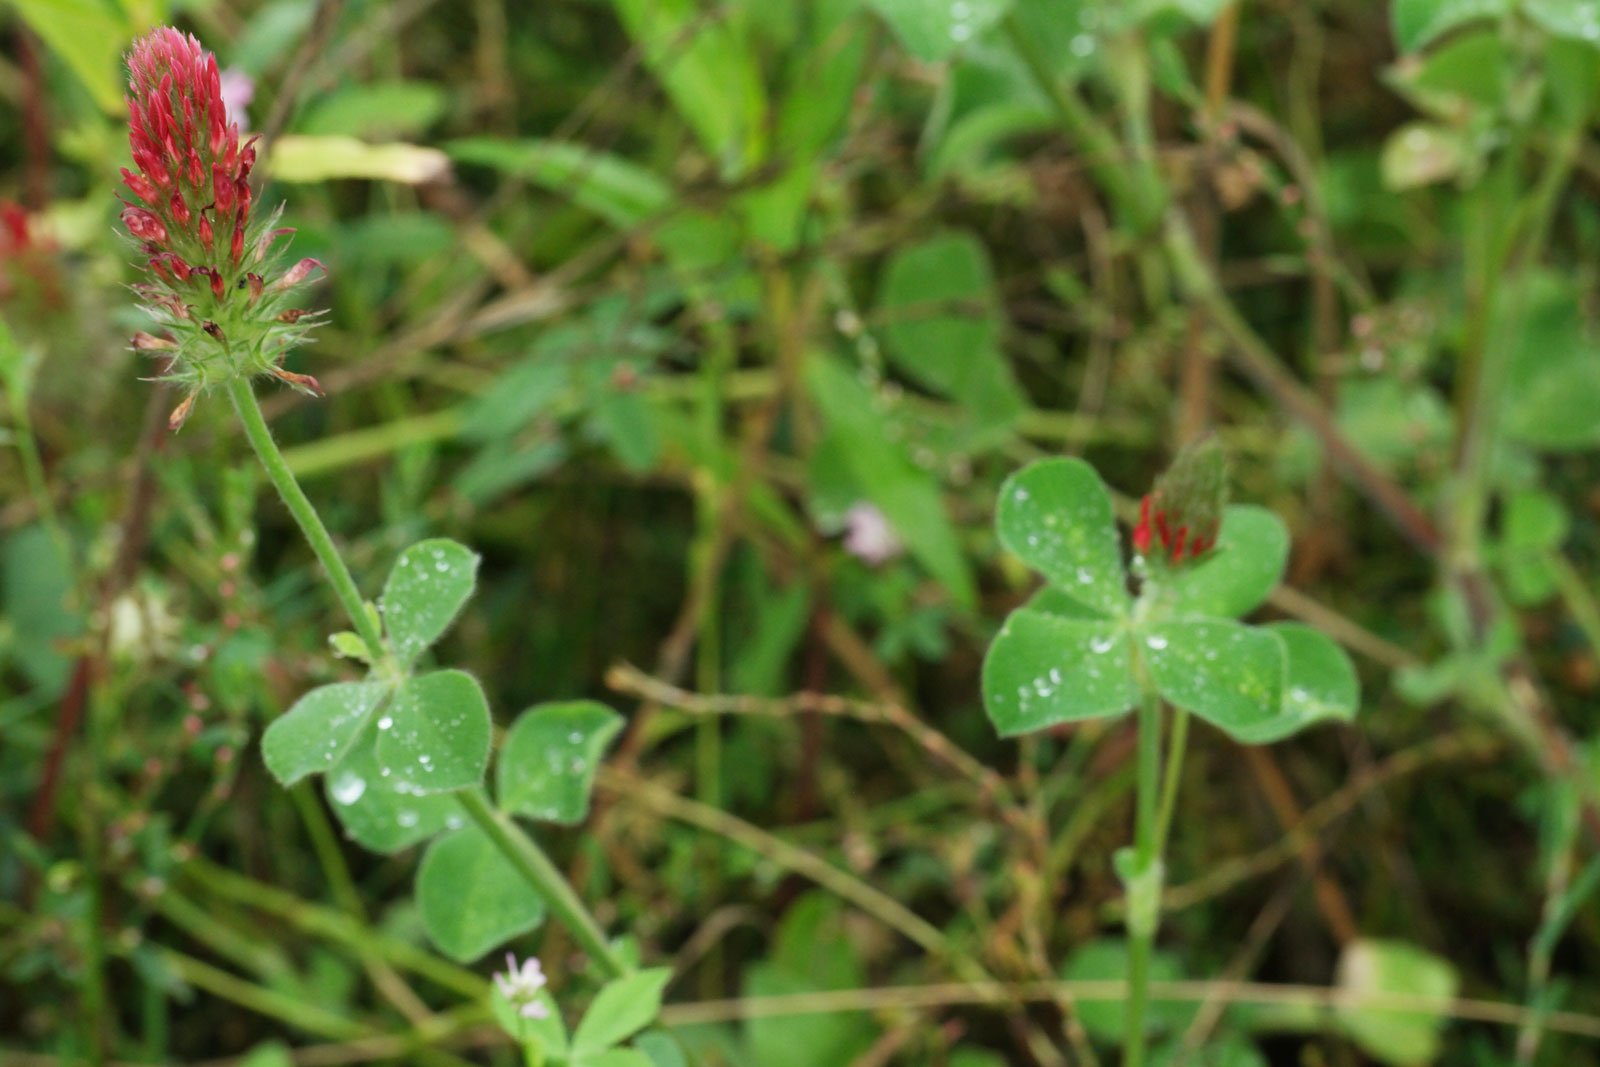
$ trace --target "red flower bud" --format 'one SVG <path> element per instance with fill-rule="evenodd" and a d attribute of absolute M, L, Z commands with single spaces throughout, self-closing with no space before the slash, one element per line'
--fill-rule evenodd
<path fill-rule="evenodd" d="M 133 194 L 148 204 L 155 204 L 158 200 L 158 192 L 152 183 L 145 177 L 134 173 L 125 168 L 121 168 L 121 173 L 124 183 Z"/>
<path fill-rule="evenodd" d="M 274 289 L 279 290 L 290 288 L 301 283 L 310 275 L 313 270 L 325 270 L 324 265 L 319 261 L 310 257 L 302 259 L 282 275 L 274 285 Z"/>
<path fill-rule="evenodd" d="M 199 216 L 198 231 L 199 237 L 204 249 L 208 252 L 212 251 L 214 240 L 213 226 L 203 210 Z"/>
<path fill-rule="evenodd" d="M 126 204 L 121 214 L 121 219 L 128 231 L 136 238 L 160 244 L 167 243 L 168 234 L 160 219 L 149 211 Z"/>
<path fill-rule="evenodd" d="M 141 331 L 134 334 L 131 340 L 132 348 L 137 351 L 156 351 L 171 350 L 177 348 L 176 343 L 169 339 L 157 337 L 146 332 Z"/>

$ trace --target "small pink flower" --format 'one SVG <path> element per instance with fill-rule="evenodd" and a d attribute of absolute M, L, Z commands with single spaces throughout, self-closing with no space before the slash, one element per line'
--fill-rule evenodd
<path fill-rule="evenodd" d="M 900 555 L 903 550 L 902 544 L 888 520 L 878 508 L 868 502 L 857 502 L 847 512 L 845 518 L 846 529 L 844 544 L 846 550 L 869 565 L 878 566 Z"/>

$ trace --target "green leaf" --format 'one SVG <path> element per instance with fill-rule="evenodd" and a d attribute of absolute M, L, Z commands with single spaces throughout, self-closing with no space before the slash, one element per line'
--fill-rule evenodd
<path fill-rule="evenodd" d="M 488 763 L 492 724 L 487 702 L 476 678 L 462 670 L 443 670 L 409 678 L 401 684 L 389 706 L 378 719 L 375 754 L 382 774 L 420 794 L 443 793 L 481 783 Z"/>
<path fill-rule="evenodd" d="M 873 396 L 839 360 L 819 357 L 806 360 L 808 394 L 823 414 L 830 434 L 819 447 L 814 462 L 835 461 L 844 468 L 855 488 L 882 511 L 911 554 L 946 588 L 957 603 L 970 610 L 976 603 L 976 589 L 968 561 L 947 514 L 939 485 L 931 473 L 915 465 L 889 432 L 886 417 L 876 406 Z"/>
<path fill-rule="evenodd" d="M 1176 569 L 1160 591 L 1162 604 L 1176 614 L 1238 617 L 1260 605 L 1281 580 L 1289 555 L 1289 535 L 1284 524 L 1272 511 L 1249 505 L 1237 505 L 1226 508 L 1214 550 L 1197 563 Z"/>
<path fill-rule="evenodd" d="M 587 146 L 547 140 L 507 141 L 496 137 L 456 140 L 447 145 L 451 156 L 461 162 L 488 166 L 526 179 L 564 196 L 618 228 L 632 228 L 669 209 L 674 201 L 671 186 L 649 170 L 625 158 L 594 151 Z"/>
<path fill-rule="evenodd" d="M 545 904 L 483 831 L 470 826 L 436 841 L 426 852 L 417 876 L 416 898 L 428 936 L 447 955 L 461 962 L 473 961 L 512 938 L 536 927 L 545 916 Z"/>
<path fill-rule="evenodd" d="M 421 135 L 447 111 L 450 97 L 442 87 L 429 82 L 394 80 L 345 86 L 317 101 L 297 124 L 298 132 L 311 135 L 341 135 L 365 138 L 379 138 Z"/>
<path fill-rule="evenodd" d="M 1186 1049 L 1181 1042 L 1173 1042 L 1151 1050 L 1150 1067 L 1262 1067 L 1271 1067 L 1263 1054 L 1249 1039 L 1236 1033 L 1225 1031 L 1212 1036 L 1200 1049 Z"/>
<path fill-rule="evenodd" d="M 450 173 L 449 158 L 438 149 L 404 143 L 368 143 L 348 136 L 328 135 L 283 135 L 271 146 L 269 167 L 274 179 L 287 182 L 307 183 L 354 178 L 386 181 L 416 185 L 440 180 Z"/>
<path fill-rule="evenodd" d="M 1392 11 L 1392 25 L 1397 44 L 1402 52 L 1416 51 L 1449 30 L 1474 20 L 1501 16 L 1506 11 L 1506 0 L 1394 0 Z"/>
<path fill-rule="evenodd" d="M 1283 642 L 1287 658 L 1286 679 L 1280 715 L 1259 725 L 1235 727 L 1231 732 L 1236 739 L 1255 744 L 1276 742 L 1322 720 L 1352 721 L 1359 707 L 1359 682 L 1353 665 L 1345 651 L 1320 631 L 1300 623 L 1273 623 L 1261 628 L 1278 635 Z"/>
<path fill-rule="evenodd" d="M 986 653 L 981 676 L 986 711 L 1001 736 L 1013 736 L 1068 721 L 1114 716 L 1131 708 L 1137 699 L 1128 636 L 1110 620 L 1080 620 L 1021 609 L 1011 614 Z"/>
<path fill-rule="evenodd" d="M 121 55 L 135 29 L 125 19 L 117 17 L 109 5 L 93 0 L 13 0 L 13 5 L 22 18 L 63 60 L 101 108 L 108 113 L 121 112 L 123 87 Z"/>
<path fill-rule="evenodd" d="M 1356 1003 L 1341 1002 L 1336 1009 L 1337 1025 L 1369 1055 L 1383 1063 L 1403 1067 L 1430 1062 L 1438 1056 L 1441 1044 L 1440 1035 L 1447 1019 L 1443 1010 L 1456 994 L 1460 983 L 1455 969 L 1448 962 L 1410 944 L 1394 941 L 1362 940 L 1345 947 L 1339 963 L 1338 984 L 1342 992 L 1359 998 Z M 1441 1002 L 1440 1010 L 1399 1010 L 1384 1006 L 1387 998 L 1394 996 L 1434 998 Z"/>
<path fill-rule="evenodd" d="M 82 615 L 74 608 L 72 564 L 62 546 L 45 525 L 36 523 L 13 530 L 0 548 L 0 623 L 9 623 L 9 652 L 18 669 L 47 695 L 58 694 L 65 685 L 71 665 L 61 646 L 84 631 Z"/>
<path fill-rule="evenodd" d="M 869 0 L 869 4 L 884 18 L 909 53 L 921 60 L 935 62 L 948 57 L 966 45 L 1006 15 L 1012 0 Z"/>
<path fill-rule="evenodd" d="M 1129 953 L 1126 941 L 1119 939 L 1097 939 L 1080 945 L 1072 953 L 1062 970 L 1062 977 L 1068 981 L 1091 982 L 1126 980 L 1129 976 Z M 1125 1027 L 1123 1002 L 1115 1000 L 1090 1000 L 1086 998 L 1077 1004 L 1078 1017 L 1087 1032 L 1097 1040 L 1109 1043 L 1121 1040 Z M 1153 1000 L 1148 1007 L 1145 1023 L 1146 1034 L 1153 1035 L 1182 1033 L 1197 1011 L 1197 1006 L 1190 1003 Z M 1178 981 L 1184 977 L 1176 959 L 1166 952 L 1156 951 L 1151 958 L 1150 976 L 1153 981 Z"/>
<path fill-rule="evenodd" d="M 725 178 L 738 178 L 765 158 L 768 107 L 764 83 L 752 53 L 740 36 L 736 19 L 706 18 L 694 0 L 612 0 L 620 21 L 644 53 L 645 63 L 663 85 L 679 113 L 717 162 Z"/>
<path fill-rule="evenodd" d="M 343 760 L 353 746 L 386 692 L 388 687 L 378 682 L 347 682 L 321 686 L 304 695 L 282 716 L 269 725 L 262 738 L 262 753 L 266 766 L 281 785 L 287 787 L 312 774 L 328 771 Z"/>
<path fill-rule="evenodd" d="M 611 982 L 602 988 L 576 1029 L 572 1045 L 575 1056 L 591 1055 L 616 1045 L 654 1021 L 660 1011 L 662 994 L 671 976 L 669 968 L 655 968 L 637 972 Z"/>
<path fill-rule="evenodd" d="M 490 990 L 490 1006 L 496 1020 L 507 1035 L 519 1042 L 530 1039 L 536 1042 L 547 1057 L 554 1056 L 566 1058 L 569 1048 L 567 1031 L 559 1006 L 548 989 L 541 990 L 536 999 L 545 1009 L 545 1016 L 538 1018 L 524 1018 L 520 1014 L 517 1006 L 512 1004 L 496 986 Z"/>
<path fill-rule="evenodd" d="M 498 803 L 502 809 L 552 823 L 578 824 L 587 816 L 594 776 L 604 750 L 623 726 L 623 717 L 610 708 L 591 700 L 537 705 L 526 710 L 511 727 L 503 741 L 496 770 Z"/>
<path fill-rule="evenodd" d="M 466 547 L 447 539 L 431 539 L 414 544 L 401 553 L 388 577 L 379 603 L 390 643 L 402 666 L 408 667 L 443 634 L 472 593 L 475 586 L 479 557 Z"/>
<path fill-rule="evenodd" d="M 610 1049 L 596 1054 L 575 1056 L 572 1062 L 573 1067 L 653 1067 L 653 1060 L 642 1052 L 631 1049 Z"/>
<path fill-rule="evenodd" d="M 1061 458 L 1037 462 L 1012 475 L 1002 486 L 997 503 L 996 527 L 1002 544 L 1070 597 L 1112 615 L 1126 614 L 1129 603 L 1119 538 L 1113 518 L 1110 494 L 1093 467 L 1079 459 Z"/>
<path fill-rule="evenodd" d="M 375 755 L 376 731 L 361 733 L 344 760 L 325 775 L 324 785 L 329 804 L 350 839 L 379 854 L 393 854 L 429 838 L 443 830 L 459 828 L 465 822 L 456 798 L 448 794 L 420 795 L 407 784 L 383 773 Z"/>
<path fill-rule="evenodd" d="M 665 1031 L 651 1030 L 640 1035 L 633 1045 L 647 1056 L 652 1067 L 689 1067 L 687 1057 L 676 1040 Z"/>
<path fill-rule="evenodd" d="M 1532 21 L 1554 36 L 1585 42 L 1593 46 L 1600 46 L 1600 7 L 1591 0 L 1521 0 L 1520 10 Z"/>
<path fill-rule="evenodd" d="M 1264 728 L 1281 716 L 1287 656 L 1282 638 L 1274 632 L 1219 619 L 1174 621 L 1149 626 L 1142 634 L 1144 653 L 1157 687 L 1165 698 L 1243 741 L 1251 731 Z"/>
<path fill-rule="evenodd" d="M 896 252 L 886 266 L 879 303 L 886 351 L 895 367 L 918 384 L 964 404 L 1014 416 L 1025 407 L 1021 393 L 999 349 L 1002 320 L 987 250 L 969 233 L 945 233 Z"/>
<path fill-rule="evenodd" d="M 1553 353 L 1546 366 L 1508 394 L 1506 433 L 1514 439 L 1535 448 L 1550 451 L 1573 451 L 1590 449 L 1600 445 L 1600 349 L 1586 345 L 1583 350 L 1569 354 Z"/>

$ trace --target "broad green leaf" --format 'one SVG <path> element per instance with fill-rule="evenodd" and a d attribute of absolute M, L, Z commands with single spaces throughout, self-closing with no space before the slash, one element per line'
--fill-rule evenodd
<path fill-rule="evenodd" d="M 477 680 L 467 672 L 451 669 L 412 677 L 403 682 L 377 721 L 376 757 L 382 774 L 421 794 L 444 793 L 481 783 L 488 761 L 492 724 L 487 702 Z"/>
<path fill-rule="evenodd" d="M 668 210 L 674 202 L 671 186 L 652 172 L 620 156 L 596 152 L 587 146 L 548 140 L 506 141 L 495 137 L 456 140 L 447 145 L 451 156 L 460 162 L 488 166 L 524 178 L 564 196 L 618 228 L 633 228 Z"/>
<path fill-rule="evenodd" d="M 498 804 L 504 810 L 549 822 L 577 824 L 587 816 L 594 776 L 604 750 L 623 726 L 623 717 L 610 708 L 591 700 L 537 705 L 526 710 L 509 729 L 502 744 L 496 769 Z"/>
<path fill-rule="evenodd" d="M 432 941 L 447 955 L 461 962 L 473 961 L 515 936 L 535 928 L 545 916 L 545 904 L 489 838 L 477 827 L 468 827 L 435 841 L 427 850 L 417 875 L 416 898 L 424 925 Z"/>
<path fill-rule="evenodd" d="M 859 492 L 882 511 L 911 553 L 964 609 L 976 604 L 976 589 L 967 558 L 948 517 L 938 482 L 931 473 L 915 465 L 889 431 L 887 416 L 876 407 L 872 394 L 839 361 L 818 355 L 805 362 L 809 396 L 822 412 L 830 433 L 817 450 L 816 462 L 833 461 L 841 465 Z"/>
<path fill-rule="evenodd" d="M 617 1049 L 613 1048 L 598 1053 L 573 1057 L 572 1067 L 653 1067 L 653 1060 L 645 1053 L 632 1049 Z"/>
<path fill-rule="evenodd" d="M 609 983 L 601 989 L 576 1029 L 573 1041 L 573 1052 L 577 1056 L 591 1055 L 618 1044 L 654 1021 L 660 1011 L 662 994 L 672 974 L 669 968 L 655 968 L 637 972 Z"/>
<path fill-rule="evenodd" d="M 1507 0 L 1394 0 L 1391 11 L 1393 32 L 1400 50 L 1404 52 L 1415 51 L 1449 30 L 1474 20 L 1501 16 L 1505 11 Z"/>
<path fill-rule="evenodd" d="M 74 605 L 72 563 L 58 541 L 43 524 L 33 524 L 13 530 L 0 547 L 0 623 L 9 623 L 9 653 L 18 670 L 48 695 L 60 692 L 67 680 L 70 664 L 61 646 L 82 632 L 84 619 Z"/>
<path fill-rule="evenodd" d="M 345 86 L 314 104 L 297 124 L 298 132 L 310 135 L 340 135 L 371 139 L 420 136 L 445 113 L 449 105 L 449 95 L 442 87 L 428 82 L 394 80 Z"/>
<path fill-rule="evenodd" d="M 1064 722 L 1112 716 L 1130 709 L 1137 699 L 1128 637 L 1114 621 L 1075 619 L 1025 610 L 1014 611 L 996 636 L 984 659 L 982 682 L 986 711 L 1001 736 L 1013 736 Z"/>
<path fill-rule="evenodd" d="M 662 83 L 680 114 L 728 178 L 740 177 L 765 158 L 768 107 L 762 75 L 734 19 L 706 17 L 694 0 L 612 0 L 620 21 L 644 53 L 645 63 Z"/>
<path fill-rule="evenodd" d="M 1403 1067 L 1432 1062 L 1440 1052 L 1441 1034 L 1446 1021 L 1445 1009 L 1458 991 L 1459 977 L 1450 963 L 1413 945 L 1396 941 L 1362 940 L 1345 947 L 1338 967 L 1338 985 L 1342 992 L 1357 997 L 1356 1003 L 1341 1003 L 1336 1010 L 1337 1024 L 1369 1055 L 1383 1063 Z M 1392 996 L 1436 999 L 1441 1003 L 1438 1010 L 1398 1009 L 1385 1007 L 1385 999 Z"/>
<path fill-rule="evenodd" d="M 1256 1067 L 1270 1067 L 1263 1053 L 1247 1038 L 1233 1032 L 1225 1031 L 1212 1036 L 1200 1049 L 1187 1049 L 1177 1041 L 1152 1049 L 1149 1062 L 1152 1067 Z"/>
<path fill-rule="evenodd" d="M 1600 348 L 1587 346 L 1581 351 L 1552 361 L 1525 384 L 1510 393 L 1506 421 L 1506 432 L 1516 440 L 1535 448 L 1550 451 L 1588 450 L 1600 444 Z"/>
<path fill-rule="evenodd" d="M 347 682 L 321 686 L 304 695 L 283 715 L 268 726 L 262 737 L 262 753 L 267 768 L 284 787 L 290 786 L 309 775 L 327 771 L 342 761 L 356 742 L 387 690 L 385 684 L 374 682 Z"/>
<path fill-rule="evenodd" d="M 12 0 L 12 6 L 33 31 L 63 60 L 101 108 L 110 114 L 123 111 L 122 53 L 136 28 L 118 16 L 111 6 L 96 0 Z"/>
<path fill-rule="evenodd" d="M 1165 698 L 1241 740 L 1252 731 L 1266 728 L 1280 716 L 1286 675 L 1286 654 L 1282 638 L 1274 632 L 1219 619 L 1171 621 L 1150 626 L 1141 633 L 1143 652 L 1158 689 Z"/>
<path fill-rule="evenodd" d="M 929 62 L 945 59 L 969 43 L 1006 15 L 1012 0 L 868 0 L 869 4 L 884 18 L 909 53 L 919 59 Z"/>
<path fill-rule="evenodd" d="M 1552 35 L 1600 46 L 1600 4 L 1593 0 L 1520 0 L 1520 9 L 1527 17 Z"/>
<path fill-rule="evenodd" d="M 982 400 L 985 410 L 1016 413 L 1024 407 L 1020 392 L 999 350 L 1002 321 L 990 262 L 984 246 L 969 233 L 944 233 L 896 252 L 887 265 L 878 304 L 886 350 L 894 366 L 918 384 L 971 407 Z"/>
<path fill-rule="evenodd" d="M 376 731 L 361 733 L 344 760 L 325 775 L 324 786 L 329 804 L 350 839 L 379 854 L 395 854 L 446 829 L 458 829 L 465 821 L 457 800 L 449 794 L 422 795 L 381 768 L 375 756 Z"/>
<path fill-rule="evenodd" d="M 1261 628 L 1279 635 L 1286 652 L 1286 680 L 1280 715 L 1259 725 L 1235 727 L 1231 732 L 1236 739 L 1253 744 L 1276 742 L 1322 720 L 1352 721 L 1359 707 L 1359 682 L 1353 665 L 1345 651 L 1320 631 L 1300 623 L 1273 623 Z"/>
<path fill-rule="evenodd" d="M 379 603 L 390 644 L 401 664 L 408 667 L 445 632 L 474 590 L 479 559 L 477 554 L 456 542 L 446 539 L 431 539 L 412 545 L 400 554 L 388 577 Z"/>
<path fill-rule="evenodd" d="M 1062 977 L 1068 981 L 1095 982 L 1128 979 L 1129 953 L 1126 940 L 1108 938 L 1090 941 L 1079 946 L 1072 952 L 1062 970 Z M 1125 1025 L 1125 1008 L 1122 1000 L 1084 1000 L 1077 1004 L 1078 1017 L 1087 1032 L 1098 1040 L 1110 1043 L 1122 1039 Z M 1145 1025 L 1146 1033 L 1152 1036 L 1181 1033 L 1196 1013 L 1198 1006 L 1188 1003 L 1154 1000 L 1149 1005 Z M 1166 952 L 1158 951 L 1153 954 L 1149 976 L 1155 981 L 1178 981 L 1184 977 L 1176 959 Z"/>
<path fill-rule="evenodd" d="M 388 181 L 404 184 L 422 184 L 441 180 L 450 173 L 449 157 L 435 148 L 402 143 L 368 143 L 351 137 L 334 135 L 283 135 L 271 146 L 269 157 L 270 173 L 274 179 L 286 182 L 305 183 L 352 178 Z"/>
<path fill-rule="evenodd" d="M 1260 605 L 1281 580 L 1289 554 L 1289 535 L 1283 523 L 1272 511 L 1246 504 L 1227 507 L 1220 528 L 1216 546 L 1202 561 L 1176 569 L 1160 590 L 1162 605 L 1176 614 L 1238 617 Z"/>
<path fill-rule="evenodd" d="M 1556 554 L 1570 532 L 1570 517 L 1559 498 L 1543 490 L 1534 489 L 1514 492 L 1505 500 L 1500 544 L 1496 548 L 1496 561 L 1505 579 L 1507 594 L 1514 603 L 1521 605 L 1536 604 L 1554 595 L 1558 587 L 1559 573 Z"/>
<path fill-rule="evenodd" d="M 1004 546 L 1073 599 L 1115 616 L 1126 613 L 1129 603 L 1120 543 L 1114 521 L 1110 495 L 1097 473 L 1086 462 L 1071 457 L 1038 461 L 1012 475 L 1001 488 L 997 505 L 996 528 Z"/>
<path fill-rule="evenodd" d="M 640 1035 L 634 1042 L 634 1046 L 647 1056 L 652 1067 L 688 1067 L 687 1057 L 678 1043 L 669 1033 L 659 1030 L 651 1030 Z"/>
<path fill-rule="evenodd" d="M 1510 364 L 1503 393 L 1505 433 L 1512 439 L 1537 449 L 1552 451 L 1579 450 L 1600 445 L 1600 351 L 1582 315 L 1584 290 L 1576 277 L 1545 271 L 1530 273 L 1524 281 L 1510 288 L 1504 305 L 1512 311 L 1494 326 L 1494 335 L 1510 348 Z"/>
<path fill-rule="evenodd" d="M 746 998 L 862 988 L 868 977 L 840 903 L 819 892 L 809 893 L 789 907 L 766 959 L 748 968 L 739 993 Z M 745 1024 L 746 1048 L 725 1062 L 764 1067 L 812 1067 L 851 1064 L 870 1047 L 877 1030 L 871 1021 L 859 1013 L 841 1012 L 790 1016 L 751 1017 Z"/>

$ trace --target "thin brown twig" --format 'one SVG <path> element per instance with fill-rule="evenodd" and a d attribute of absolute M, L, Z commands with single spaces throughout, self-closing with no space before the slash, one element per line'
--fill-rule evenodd
<path fill-rule="evenodd" d="M 733 695 L 703 695 L 689 692 L 647 674 L 623 662 L 607 671 L 606 682 L 610 689 L 690 714 L 788 717 L 798 714 L 814 714 L 852 719 L 866 723 L 891 726 L 905 733 L 921 748 L 971 781 L 986 800 L 1007 808 L 1015 798 L 1010 786 L 1002 777 L 954 744 L 943 734 L 897 704 L 865 702 L 828 694 L 802 692 L 779 698 Z"/>

